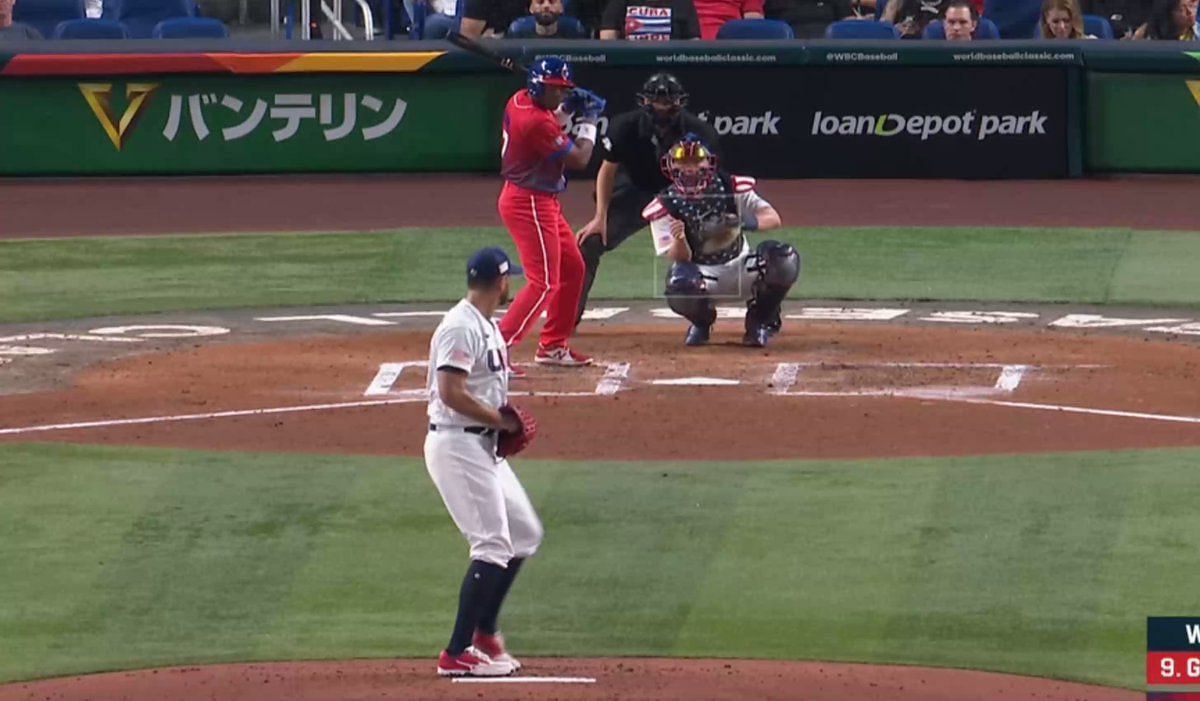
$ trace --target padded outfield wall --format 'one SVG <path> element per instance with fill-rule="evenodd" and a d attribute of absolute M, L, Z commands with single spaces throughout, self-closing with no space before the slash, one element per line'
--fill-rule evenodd
<path fill-rule="evenodd" d="M 680 76 L 691 93 L 691 107 L 721 132 L 730 169 L 763 177 L 1056 178 L 1093 172 L 1156 170 L 1200 172 L 1200 143 L 1180 147 L 1173 135 L 1200 125 L 1200 60 L 1173 47 L 1080 42 L 981 42 L 964 48 L 943 43 L 873 42 L 682 42 L 651 48 L 614 42 L 498 43 L 498 48 L 527 60 L 546 54 L 564 55 L 576 62 L 578 82 L 610 98 L 609 115 L 632 107 L 636 88 L 653 71 L 668 69 Z M 309 42 L 300 54 L 293 43 L 147 43 L 132 54 L 129 41 L 12 44 L 0 57 L 0 175 L 150 174 L 390 171 L 490 171 L 498 167 L 500 110 L 521 79 L 440 42 L 360 43 Z M 1172 128 L 1162 129 L 1146 115 L 1158 113 Z"/>

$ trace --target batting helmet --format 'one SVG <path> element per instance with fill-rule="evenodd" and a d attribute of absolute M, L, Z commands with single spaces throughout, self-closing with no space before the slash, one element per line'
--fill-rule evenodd
<path fill-rule="evenodd" d="M 536 61 L 528 70 L 526 83 L 530 94 L 536 97 L 543 97 L 547 85 L 569 88 L 575 87 L 570 64 L 562 59 L 555 57 L 545 57 Z"/>
<path fill-rule="evenodd" d="M 685 195 L 698 195 L 706 190 L 715 176 L 717 168 L 717 158 L 695 133 L 689 133 L 669 148 L 662 158 L 661 166 L 664 174 L 673 184 L 677 191 Z"/>

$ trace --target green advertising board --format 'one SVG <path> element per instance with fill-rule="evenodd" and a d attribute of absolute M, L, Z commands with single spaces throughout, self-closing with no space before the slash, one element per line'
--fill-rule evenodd
<path fill-rule="evenodd" d="M 206 75 L 171 75 L 93 79 L 37 78 L 0 80 L 0 114 L 4 114 L 5 129 L 0 130 L 0 176 L 17 174 L 251 173 L 313 171 L 462 171 L 494 170 L 498 164 L 500 116 L 506 99 L 520 84 L 514 77 L 492 75 L 346 74 Z"/>
<path fill-rule="evenodd" d="M 1088 73 L 1087 109 L 1087 168 L 1093 171 L 1128 172 L 1200 172 L 1200 75 L 1129 73 Z"/>

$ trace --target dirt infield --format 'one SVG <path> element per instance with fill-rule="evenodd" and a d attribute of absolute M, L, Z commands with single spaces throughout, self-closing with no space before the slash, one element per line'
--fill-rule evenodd
<path fill-rule="evenodd" d="M 1194 392 L 1200 354 L 1198 345 L 1048 331 L 970 330 L 921 327 L 794 324 L 767 349 L 750 351 L 737 345 L 737 322 L 724 320 L 717 326 L 716 344 L 707 348 L 684 348 L 674 325 L 616 325 L 582 331 L 577 343 L 604 362 L 585 371 L 531 367 L 529 378 L 512 386 L 542 421 L 543 437 L 529 453 L 534 458 L 657 460 L 700 459 L 846 458 L 1114 449 L 1200 444 L 1200 395 Z M 133 355 L 87 368 L 67 387 L 0 398 L 0 441 L 38 440 L 260 451 L 420 455 L 424 434 L 424 367 L 411 364 L 380 392 L 365 395 L 383 363 L 421 363 L 427 355 L 428 330 L 278 339 L 252 343 L 198 343 L 183 350 Z M 663 426 L 684 404 L 737 417 L 740 429 L 672 439 Z M 26 431 L 21 428 L 98 421 L 90 428 Z"/>
<path fill-rule="evenodd" d="M 457 683 L 434 676 L 431 661 L 368 661 L 254 664 L 166 669 L 68 678 L 0 687 L 0 701 L 125 701 L 129 699 L 170 699 L 174 701 L 349 701 L 383 699 L 465 701 L 483 698 L 493 701 L 669 701 L 701 699 L 708 701 L 984 701 L 1134 701 L 1145 697 L 1137 692 L 1055 681 L 972 671 L 891 666 L 732 660 L 627 659 L 529 659 L 521 676 L 499 683 Z M 529 682 L 529 678 L 560 678 L 560 682 Z"/>
<path fill-rule="evenodd" d="M 0 238 L 269 231 L 357 231 L 429 226 L 500 226 L 495 204 L 500 182 L 495 176 L 423 175 L 344 175 L 73 179 L 2 179 L 0 183 Z M 1192 203 L 1200 178 L 1175 175 L 1044 181 L 996 181 L 836 180 L 765 181 L 759 189 L 787 215 L 788 226 L 992 226 L 1075 227 L 1195 230 L 1198 226 Z M 580 227 L 593 213 L 590 183 L 576 181 L 562 197 L 569 221 Z M 64 207 L 63 202 L 86 202 L 86 208 Z M 871 193 L 865 207 L 863 192 Z"/>

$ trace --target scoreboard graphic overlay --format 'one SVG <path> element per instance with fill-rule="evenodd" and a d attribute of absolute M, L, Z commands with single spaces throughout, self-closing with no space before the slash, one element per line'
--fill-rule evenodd
<path fill-rule="evenodd" d="M 1147 622 L 1147 640 L 1146 669 L 1147 701 L 1200 701 L 1200 617 L 1148 617 Z"/>

